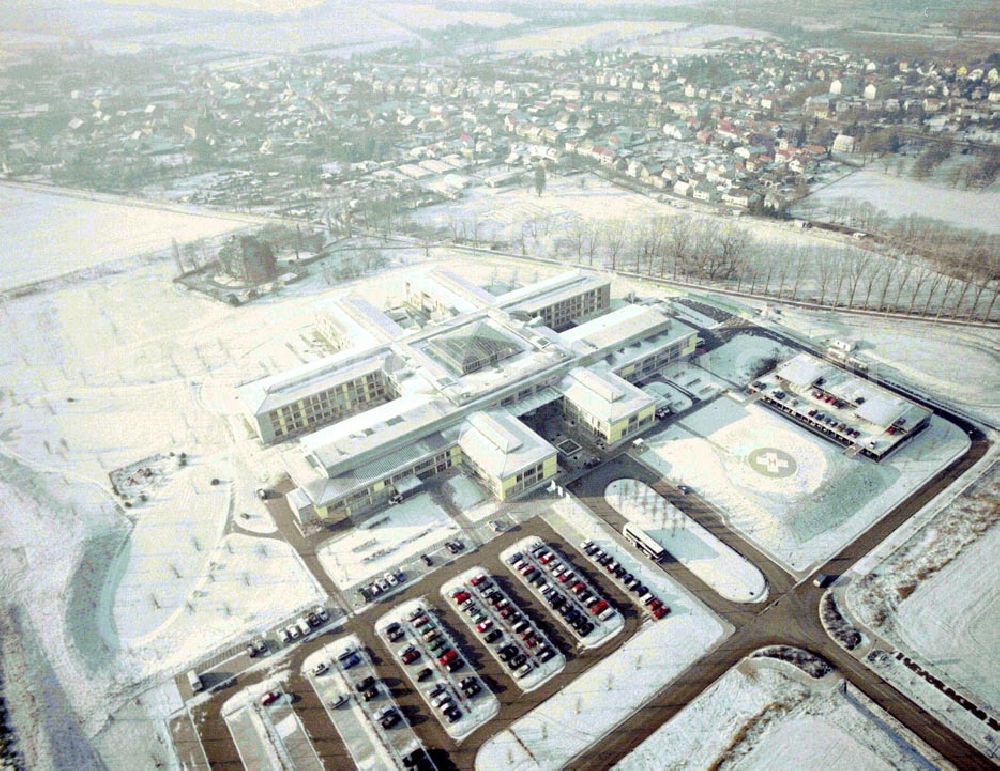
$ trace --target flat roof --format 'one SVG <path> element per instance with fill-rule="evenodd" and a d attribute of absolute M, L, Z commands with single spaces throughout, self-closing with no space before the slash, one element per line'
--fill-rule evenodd
<path fill-rule="evenodd" d="M 431 273 L 441 281 L 447 283 L 457 290 L 465 294 L 472 300 L 478 302 L 484 306 L 490 306 L 496 303 L 497 297 L 451 270 L 445 269 L 437 269 Z"/>
<path fill-rule="evenodd" d="M 610 287 L 611 281 L 609 279 L 578 271 L 560 274 L 554 277 L 513 290 L 497 298 L 497 304 L 509 313 L 519 311 L 530 314 L 550 305 L 600 287 Z"/>
<path fill-rule="evenodd" d="M 538 464 L 555 454 L 555 448 L 505 409 L 474 412 L 467 417 L 461 426 L 459 442 L 461 449 L 481 469 L 492 476 L 502 479 Z"/>
<path fill-rule="evenodd" d="M 442 422 L 453 415 L 453 410 L 446 400 L 424 394 L 403 396 L 322 429 L 301 439 L 300 444 L 303 452 L 310 457 L 332 477 L 349 465 L 357 465 L 382 452 L 387 452 L 442 427 Z"/>
<path fill-rule="evenodd" d="M 452 282 L 439 280 L 434 272 L 417 274 L 408 279 L 407 284 L 410 291 L 414 291 L 432 298 L 437 303 L 460 315 L 482 310 L 482 304 Z"/>
<path fill-rule="evenodd" d="M 299 400 L 336 386 L 341 383 L 384 369 L 391 352 L 387 347 L 370 348 L 350 348 L 315 362 L 309 363 L 277 374 L 264 377 L 239 386 L 236 390 L 239 398 L 254 415 L 260 415 L 294 403 Z"/>
<path fill-rule="evenodd" d="M 560 334 L 561 338 L 569 343 L 582 343 L 589 349 L 600 351 L 620 346 L 667 329 L 671 324 L 671 319 L 655 306 L 637 304 L 628 304 L 620 308 L 599 316 Z"/>
<path fill-rule="evenodd" d="M 597 369 L 588 369 L 581 367 L 574 367 L 560 383 L 559 389 L 567 399 L 587 414 L 609 423 L 617 422 L 655 404 L 655 400 L 650 396 L 615 374 Z"/>

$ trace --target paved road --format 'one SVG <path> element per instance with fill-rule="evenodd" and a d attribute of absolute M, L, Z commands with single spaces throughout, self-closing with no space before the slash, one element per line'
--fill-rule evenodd
<path fill-rule="evenodd" d="M 740 616 L 727 616 L 737 627 L 736 633 L 715 650 L 691 667 L 642 710 L 619 727 L 596 748 L 579 758 L 573 765 L 580 768 L 609 768 L 737 663 L 741 658 L 766 645 L 786 643 L 820 655 L 833 664 L 845 678 L 960 769 L 993 769 L 994 765 L 964 740 L 941 724 L 845 651 L 828 636 L 820 620 L 818 608 L 824 591 L 813 586 L 810 579 L 785 590 L 772 584 L 768 606 L 755 612 L 749 622 L 740 625 Z M 975 437 L 969 451 L 816 571 L 837 576 L 842 575 L 983 456 L 990 445 L 983 437 Z M 771 581 L 770 575 L 762 563 L 758 563 Z M 740 551 L 750 556 L 745 546 Z M 682 572 L 676 575 L 684 581 Z"/>
<path fill-rule="evenodd" d="M 635 633 L 643 619 L 619 589 L 580 558 L 575 566 L 625 610 L 626 632 L 595 651 L 579 652 L 547 611 L 509 577 L 497 554 L 523 536 L 533 534 L 558 545 L 564 541 L 537 517 L 504 534 L 348 620 L 342 629 L 298 645 L 287 662 L 294 674 L 287 689 L 296 695 L 295 709 L 328 768 L 341 769 L 354 765 L 307 681 L 297 673 L 305 656 L 335 636 L 353 632 L 368 646 L 378 670 L 426 747 L 436 748 L 441 767 L 472 769 L 478 746 L 569 683 Z M 993 763 L 838 646 L 827 634 L 818 617 L 823 592 L 807 580 L 801 582 L 722 524 L 720 514 L 695 495 L 682 496 L 639 462 L 618 451 L 599 468 L 566 482 L 595 513 L 619 529 L 624 522 L 603 500 L 604 487 L 615 478 L 630 477 L 646 481 L 726 543 L 758 566 L 768 581 L 769 595 L 765 604 L 743 605 L 723 600 L 681 565 L 668 562 L 663 568 L 737 629 L 734 634 L 661 691 L 651 702 L 572 764 L 574 768 L 609 768 L 748 654 L 769 644 L 793 645 L 827 658 L 844 677 L 958 767 L 965 769 L 994 768 Z M 388 606 L 422 595 L 443 611 L 443 619 L 460 643 L 467 658 L 501 700 L 500 715 L 459 744 L 450 739 L 406 681 L 373 631 L 373 624 Z M 438 593 L 442 583 L 478 563 L 503 580 L 504 586 L 532 615 L 567 656 L 566 669 L 540 690 L 523 695 L 491 657 L 480 648 Z M 815 572 L 840 576 L 985 455 L 990 444 L 976 430 L 954 415 L 945 415 L 965 429 L 973 441 L 970 449 Z M 261 679 L 262 673 L 244 675 L 191 712 L 212 768 L 242 768 L 219 708 L 236 690 Z M 323 571 L 314 553 L 320 537 L 304 538 L 280 501 L 271 505 L 282 535 L 302 554 L 306 564 L 329 593 L 349 605 Z M 174 731 L 181 757 L 198 759 L 188 731 L 179 722 Z M 561 548 L 573 559 L 576 550 Z"/>

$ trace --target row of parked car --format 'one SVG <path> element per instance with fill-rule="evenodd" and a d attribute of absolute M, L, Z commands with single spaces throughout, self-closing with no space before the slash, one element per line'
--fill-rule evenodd
<path fill-rule="evenodd" d="M 533 671 L 537 665 L 551 660 L 556 654 L 549 640 L 528 618 L 518 605 L 485 574 L 478 574 L 469 581 L 469 589 L 463 588 L 452 591 L 452 599 L 467 617 L 467 622 L 481 639 L 486 647 L 510 673 L 515 680 L 521 680 Z M 479 595 L 478 600 L 472 596 L 473 591 Z"/>
<path fill-rule="evenodd" d="M 585 580 L 574 572 L 569 564 L 557 558 L 557 553 L 540 542 L 525 553 L 516 552 L 507 559 L 507 564 L 540 594 L 542 598 L 573 632 L 582 639 L 591 634 L 598 623 L 610 621 L 617 612 L 600 593 Z"/>
<path fill-rule="evenodd" d="M 329 613 L 325 608 L 317 606 L 304 616 L 297 619 L 295 623 L 281 629 L 280 634 L 282 640 L 286 645 L 295 640 L 309 635 L 314 629 L 320 627 L 330 619 Z M 254 641 L 247 645 L 247 652 L 250 657 L 261 655 L 267 652 L 266 642 L 262 648 L 259 641 Z"/>
<path fill-rule="evenodd" d="M 405 580 L 405 574 L 398 568 L 385 573 L 381 579 L 377 579 L 371 582 L 365 587 L 361 587 L 360 591 L 365 601 L 369 601 L 374 598 L 386 593 L 398 586 Z"/>
<path fill-rule="evenodd" d="M 634 576 L 630 573 L 619 563 L 590 540 L 586 540 L 581 545 L 581 550 L 594 564 L 605 570 L 612 578 L 617 580 L 625 590 L 636 596 L 636 602 L 641 603 L 648 613 L 658 620 L 663 618 L 670 613 L 670 607 L 653 594 Z"/>
<path fill-rule="evenodd" d="M 411 612 L 407 619 L 410 625 L 409 634 L 405 624 L 391 621 L 383 630 L 389 642 L 405 642 L 395 653 L 406 668 L 418 666 L 424 659 L 424 653 L 432 660 L 411 677 L 419 684 L 434 678 L 435 668 L 442 672 L 446 681 L 433 684 L 423 694 L 426 701 L 444 719 L 454 724 L 463 717 L 461 698 L 472 699 L 483 689 L 477 677 L 469 676 L 457 682 L 451 678 L 453 674 L 465 667 L 466 663 L 449 637 L 425 608 L 420 607 Z"/>

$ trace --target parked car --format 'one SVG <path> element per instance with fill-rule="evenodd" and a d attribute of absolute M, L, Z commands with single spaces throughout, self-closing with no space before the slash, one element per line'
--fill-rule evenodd
<path fill-rule="evenodd" d="M 420 559 L 424 562 L 425 565 L 429 566 L 433 566 L 433 559 L 425 553 L 420 555 Z"/>
<path fill-rule="evenodd" d="M 349 698 L 348 694 L 344 692 L 338 692 L 328 703 L 331 708 L 335 709 L 339 707 L 348 702 Z"/>
<path fill-rule="evenodd" d="M 402 652 L 401 659 L 404 664 L 409 665 L 417 661 L 420 657 L 420 653 L 416 648 L 410 647 Z"/>
<path fill-rule="evenodd" d="M 313 675 L 321 675 L 327 672 L 330 667 L 329 662 L 325 661 L 321 661 L 313 667 L 312 672 Z"/>
<path fill-rule="evenodd" d="M 281 694 L 277 691 L 272 690 L 267 692 L 261 697 L 260 702 L 262 706 L 267 706 L 272 704 L 276 702 L 280 698 Z"/>
<path fill-rule="evenodd" d="M 422 682 L 428 679 L 433 676 L 433 672 L 430 668 L 426 667 L 417 672 L 417 678 L 418 682 Z"/>

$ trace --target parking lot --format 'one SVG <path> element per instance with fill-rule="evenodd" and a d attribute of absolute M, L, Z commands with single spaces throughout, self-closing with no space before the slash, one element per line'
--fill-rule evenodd
<path fill-rule="evenodd" d="M 595 648 L 605 643 L 624 628 L 624 619 L 621 614 L 589 580 L 558 550 L 537 537 L 529 536 L 501 552 L 501 557 L 509 570 L 533 593 L 547 605 L 551 614 L 559 620 L 577 640 L 581 648 Z"/>
<path fill-rule="evenodd" d="M 486 723 L 499 712 L 500 706 L 494 694 L 463 658 L 458 644 L 422 596 L 401 605 L 381 617 L 375 624 L 376 631 L 396 659 L 416 690 L 450 737 L 458 742 Z"/>
<path fill-rule="evenodd" d="M 245 693 L 245 699 L 226 716 L 226 721 L 243 765 L 249 769 L 264 769 L 272 767 L 276 764 L 299 771 L 321 771 L 324 767 L 314 749 L 311 741 L 293 707 L 293 697 L 281 685 L 266 683 Z"/>
<path fill-rule="evenodd" d="M 459 615 L 473 634 L 503 668 L 521 690 L 527 692 L 537 689 L 564 669 L 566 662 L 565 657 L 531 618 L 527 611 L 490 576 L 484 568 L 477 566 L 442 584 L 441 592 L 447 602 L 460 611 Z"/>
<path fill-rule="evenodd" d="M 358 767 L 362 768 L 385 767 L 401 767 L 404 758 L 411 757 L 415 751 L 422 752 L 423 748 L 386 684 L 380 681 L 371 656 L 356 636 L 352 635 L 328 644 L 308 656 L 303 663 L 302 670 L 312 686 Z"/>

